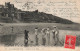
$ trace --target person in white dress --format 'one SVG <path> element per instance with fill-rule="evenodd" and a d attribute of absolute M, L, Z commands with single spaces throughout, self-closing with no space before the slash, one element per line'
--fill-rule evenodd
<path fill-rule="evenodd" d="M 42 45 L 46 45 L 46 32 L 45 34 L 46 29 L 44 27 L 41 31 L 42 35 Z"/>
<path fill-rule="evenodd" d="M 50 30 L 49 26 L 46 30 L 46 45 L 49 45 L 50 43 Z"/>

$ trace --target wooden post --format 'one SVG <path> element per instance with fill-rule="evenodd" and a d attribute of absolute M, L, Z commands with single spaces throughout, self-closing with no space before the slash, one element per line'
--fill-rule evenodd
<path fill-rule="evenodd" d="M 14 33 L 13 30 L 14 27 L 12 25 L 11 30 L 12 35 Z M 12 41 L 12 37 L 11 35 L 11 39 Z"/>
<path fill-rule="evenodd" d="M 13 28 L 15 27 L 11 27 L 12 32 L 13 34 Z"/>

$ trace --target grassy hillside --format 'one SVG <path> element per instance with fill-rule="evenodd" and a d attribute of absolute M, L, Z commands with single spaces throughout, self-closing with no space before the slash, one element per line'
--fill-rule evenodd
<path fill-rule="evenodd" d="M 59 23 L 68 24 L 72 24 L 73 22 L 69 20 L 61 18 L 57 16 L 55 16 L 51 14 L 47 14 L 43 12 L 38 12 L 38 10 L 32 12 L 26 11 L 25 10 L 25 14 L 20 15 L 22 16 L 22 21 L 25 22 L 42 22 L 47 23 L 45 22 L 50 23 Z"/>
<path fill-rule="evenodd" d="M 13 21 L 11 17 L 0 17 L 0 22 L 5 23 L 21 23 L 19 22 L 27 23 L 34 22 L 34 23 L 38 22 L 41 23 L 39 22 L 44 23 L 58 23 L 67 24 L 71 24 L 75 23 L 69 20 L 65 19 L 64 19 L 54 15 L 45 13 L 43 12 L 38 12 L 38 10 L 36 10 L 31 12 L 29 11 L 20 11 L 21 13 L 20 17 L 21 16 L 20 18 L 22 19 L 18 19 L 14 17 L 13 16 Z M 16 17 L 17 17 L 17 16 L 16 15 Z"/>

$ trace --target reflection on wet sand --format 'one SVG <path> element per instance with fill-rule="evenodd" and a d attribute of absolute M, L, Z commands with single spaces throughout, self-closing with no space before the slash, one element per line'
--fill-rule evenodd
<path fill-rule="evenodd" d="M 16 38 L 16 35 L 3 35 L 1 36 L 0 37 L 0 44 L 8 45 L 9 47 L 9 45 L 12 46 L 14 45 L 14 42 Z"/>
<path fill-rule="evenodd" d="M 20 45 L 19 43 L 21 42 L 17 42 L 21 39 L 19 39 L 20 35 L 16 34 L 12 35 L 4 35 L 0 36 L 0 45 L 9 46 L 15 46 L 19 44 Z"/>

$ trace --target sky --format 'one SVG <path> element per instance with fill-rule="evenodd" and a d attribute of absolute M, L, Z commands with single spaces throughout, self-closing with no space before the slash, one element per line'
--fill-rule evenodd
<path fill-rule="evenodd" d="M 0 4 L 4 5 L 6 1 L 7 2 L 10 2 L 11 4 L 15 4 L 13 5 L 19 9 L 26 11 L 31 11 L 38 10 L 39 12 L 43 12 L 54 15 L 58 16 L 62 18 L 68 19 L 74 22 L 80 23 L 80 9 L 79 4 L 80 6 L 80 1 L 78 0 L 1 0 L 0 3 Z M 29 3 L 28 7 L 27 5 L 26 7 L 27 3 Z"/>

